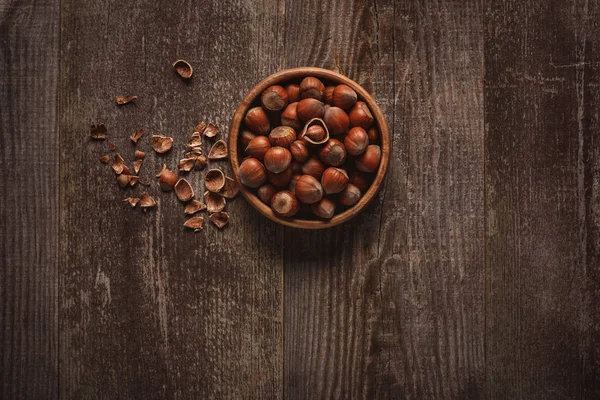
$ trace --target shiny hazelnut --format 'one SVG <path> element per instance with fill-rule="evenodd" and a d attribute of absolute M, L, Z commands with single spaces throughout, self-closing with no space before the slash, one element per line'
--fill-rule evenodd
<path fill-rule="evenodd" d="M 381 148 L 377 145 L 369 145 L 364 153 L 357 158 L 355 163 L 358 170 L 365 172 L 373 172 L 377 171 L 380 163 L 381 155 Z"/>
<path fill-rule="evenodd" d="M 321 200 L 323 196 L 323 189 L 320 182 L 312 176 L 308 175 L 303 175 L 296 181 L 295 190 L 295 194 L 298 199 L 302 202 L 306 204 L 312 204 L 317 202 Z"/>
<path fill-rule="evenodd" d="M 176 174 L 167 168 L 164 164 L 162 170 L 155 176 L 159 179 L 159 183 L 162 191 L 172 191 L 178 179 Z"/>
<path fill-rule="evenodd" d="M 348 131 L 349 123 L 349 118 L 345 111 L 338 107 L 331 107 L 326 110 L 323 118 L 329 130 L 331 135 L 340 135 L 344 134 Z"/>
<path fill-rule="evenodd" d="M 299 205 L 295 195 L 289 191 L 284 190 L 276 193 L 273 197 L 271 201 L 271 207 L 274 212 L 278 215 L 284 217 L 290 217 L 296 214 L 299 209 Z"/>
<path fill-rule="evenodd" d="M 329 194 L 333 194 L 338 193 L 345 189 L 348 184 L 349 179 L 347 174 L 345 170 L 338 168 L 331 167 L 326 169 L 323 174 L 321 180 L 321 184 L 325 193 Z"/>
<path fill-rule="evenodd" d="M 296 134 L 295 130 L 291 127 L 287 126 L 278 126 L 271 131 L 269 135 L 269 140 L 272 146 L 278 146 L 283 147 L 289 149 L 291 144 L 296 140 Z"/>
<path fill-rule="evenodd" d="M 350 111 L 349 116 L 351 126 L 359 126 L 365 129 L 369 129 L 374 120 L 374 119 L 366 103 L 361 101 L 357 101 Z"/>
<path fill-rule="evenodd" d="M 352 184 L 348 184 L 346 188 L 340 193 L 339 197 L 339 201 L 343 206 L 350 207 L 357 203 L 362 195 L 360 190 L 357 186 Z"/>
<path fill-rule="evenodd" d="M 361 192 L 366 192 L 370 186 L 371 183 L 371 179 L 366 173 L 358 171 L 352 171 L 349 176 L 350 176 L 350 184 L 351 184 L 359 188 Z"/>
<path fill-rule="evenodd" d="M 245 152 L 248 156 L 256 158 L 262 161 L 266 152 L 271 148 L 271 144 L 268 137 L 264 136 L 257 136 L 251 140 L 247 147 L 246 146 Z"/>
<path fill-rule="evenodd" d="M 300 99 L 299 90 L 299 85 L 297 84 L 291 83 L 293 84 L 288 84 L 285 88 L 287 92 L 288 96 L 289 103 L 291 103 L 298 102 Z"/>
<path fill-rule="evenodd" d="M 293 174 L 289 185 L 289 190 L 293 193 L 295 193 L 295 187 L 297 182 L 301 175 L 302 174 Z"/>
<path fill-rule="evenodd" d="M 288 93 L 282 86 L 278 85 L 273 85 L 264 91 L 261 96 L 261 103 L 266 110 L 274 112 L 279 111 L 283 109 L 287 106 L 288 102 Z"/>
<path fill-rule="evenodd" d="M 346 151 L 344 145 L 338 140 L 334 139 L 330 139 L 324 146 L 321 150 L 319 154 L 321 160 L 326 164 L 333 166 L 339 166 L 343 164 L 346 158 Z"/>
<path fill-rule="evenodd" d="M 267 170 L 268 181 L 274 186 L 280 188 L 287 187 L 289 184 L 292 177 L 292 171 L 290 167 L 282 172 L 277 174 Z"/>
<path fill-rule="evenodd" d="M 261 162 L 255 158 L 247 158 L 240 164 L 238 172 L 241 183 L 248 187 L 255 188 L 260 186 L 264 184 L 267 178 L 266 172 L 265 168 Z"/>
<path fill-rule="evenodd" d="M 356 92 L 348 86 L 344 84 L 341 84 L 336 86 L 333 92 L 333 105 L 341 108 L 345 110 L 348 110 L 352 108 L 356 102 L 358 97 Z"/>
<path fill-rule="evenodd" d="M 320 101 L 313 98 L 307 98 L 298 102 L 297 109 L 297 115 L 301 121 L 307 122 L 314 118 L 322 118 L 324 114 L 325 110 L 324 104 Z"/>
<path fill-rule="evenodd" d="M 287 126 L 292 127 L 295 131 L 300 131 L 304 125 L 300 120 L 297 114 L 297 107 L 299 103 L 295 102 L 288 105 L 284 110 L 281 115 L 281 124 Z"/>
<path fill-rule="evenodd" d="M 314 118 L 308 122 L 305 126 L 303 130 L 299 135 L 298 138 L 304 141 L 309 145 L 314 146 L 326 143 L 329 138 L 329 131 L 324 121 L 318 118 Z"/>
<path fill-rule="evenodd" d="M 299 86 L 300 99 L 312 98 L 318 100 L 322 100 L 325 89 L 324 84 L 318 79 L 314 77 L 307 77 L 302 80 Z"/>
<path fill-rule="evenodd" d="M 269 184 L 260 187 L 257 191 L 257 195 L 262 202 L 270 206 L 272 198 L 277 191 L 277 190 L 273 185 Z"/>
<path fill-rule="evenodd" d="M 302 169 L 303 163 L 299 162 L 294 160 L 295 161 L 292 161 L 290 168 L 291 169 L 293 174 L 302 174 Z"/>
<path fill-rule="evenodd" d="M 368 129 L 367 133 L 369 140 L 369 144 L 374 144 L 378 142 L 379 138 L 379 133 L 376 127 L 374 126 L 372 126 L 372 127 Z"/>
<path fill-rule="evenodd" d="M 290 149 L 291 152 L 294 159 L 295 160 L 299 162 L 303 162 L 307 160 L 309 156 L 309 152 L 305 142 L 301 140 L 296 140 L 291 144 Z"/>
<path fill-rule="evenodd" d="M 335 87 L 336 86 L 327 86 L 326 88 L 325 86 L 324 99 L 326 104 L 329 105 L 333 105 L 333 94 Z"/>
<path fill-rule="evenodd" d="M 266 169 L 272 172 L 277 173 L 282 172 L 290 166 L 292 158 L 290 151 L 288 149 L 278 146 L 270 148 L 266 153 L 264 159 L 264 165 Z"/>
<path fill-rule="evenodd" d="M 244 148 L 246 148 L 250 142 L 250 141 L 256 137 L 256 135 L 249 130 L 245 129 L 241 131 L 240 136 L 240 140 Z"/>
<path fill-rule="evenodd" d="M 244 123 L 247 128 L 254 132 L 259 134 L 266 135 L 270 132 L 270 122 L 268 117 L 265 111 L 262 107 L 254 107 L 249 109 L 244 119 Z"/>
<path fill-rule="evenodd" d="M 354 156 L 362 154 L 366 149 L 369 143 L 369 139 L 367 133 L 363 128 L 359 127 L 352 127 L 349 131 L 344 140 L 344 145 L 348 154 Z"/>
<path fill-rule="evenodd" d="M 314 157 L 311 157 L 306 161 L 302 167 L 302 172 L 303 174 L 312 176 L 317 179 L 321 179 L 323 173 L 326 168 L 324 164 L 321 161 Z"/>
<path fill-rule="evenodd" d="M 318 202 L 311 205 L 311 208 L 314 214 L 321 218 L 326 219 L 331 219 L 335 213 L 335 209 L 336 207 L 334 202 L 327 198 L 323 198 Z"/>

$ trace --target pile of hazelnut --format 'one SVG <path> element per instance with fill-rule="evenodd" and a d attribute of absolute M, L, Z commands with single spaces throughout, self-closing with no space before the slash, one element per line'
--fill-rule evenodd
<path fill-rule="evenodd" d="M 318 78 L 306 77 L 299 84 L 291 83 L 286 86 L 275 85 L 266 89 L 260 97 L 260 104 L 248 110 L 245 116 L 239 138 L 245 157 L 238 168 L 241 184 L 255 191 L 256 195 L 279 216 L 330 219 L 336 214 L 356 204 L 370 185 L 380 165 L 381 151 L 379 144 L 379 135 L 373 116 L 366 103 L 359 100 L 356 91 L 344 84 L 327 86 Z"/>

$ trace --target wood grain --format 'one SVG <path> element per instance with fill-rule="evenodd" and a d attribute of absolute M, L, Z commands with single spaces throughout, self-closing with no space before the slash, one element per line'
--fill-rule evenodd
<path fill-rule="evenodd" d="M 0 2 L 0 164 L 2 168 L 3 183 L 0 197 L 0 399 L 29 399 L 56 398 L 58 390 L 58 325 L 57 321 L 58 301 L 58 149 L 57 106 L 59 18 L 59 8 L 57 2 L 25 0 L 18 2 Z"/>
<path fill-rule="evenodd" d="M 311 63 L 337 69 L 370 90 L 386 115 L 393 135 L 390 172 L 377 203 L 345 226 L 318 233 L 286 232 L 285 317 L 285 389 L 287 398 L 477 398 L 483 396 L 484 373 L 483 166 L 483 70 L 482 11 L 480 2 L 434 4 L 412 1 L 347 3 L 334 1 L 289 4 L 286 40 L 287 67 Z M 302 18 L 314 11 L 315 23 L 307 24 Z"/>
<path fill-rule="evenodd" d="M 600 3 L 596 1 L 543 2 L 527 1 L 521 2 L 491 1 L 486 3 L 485 41 L 486 91 L 486 343 L 487 398 L 596 398 L 600 396 L 598 351 L 600 318 L 597 311 L 600 289 L 598 277 L 599 228 L 598 207 L 598 97 L 600 54 Z"/>
<path fill-rule="evenodd" d="M 172 193 L 161 193 L 153 177 L 163 162 L 174 169 L 194 126 L 202 120 L 216 122 L 224 133 L 242 95 L 264 76 L 276 70 L 283 51 L 276 34 L 284 20 L 277 3 L 252 4 L 245 2 L 158 2 L 62 1 L 61 108 L 61 279 L 60 328 L 61 396 L 67 398 L 278 398 L 282 397 L 283 325 L 282 229 L 261 217 L 239 198 L 227 206 L 231 218 L 229 226 L 220 232 L 206 220 L 204 230 L 196 234 L 185 230 L 183 208 Z M 97 158 L 108 152 L 106 142 L 87 142 L 90 123 L 105 122 L 112 140 L 128 163 L 135 151 L 128 138 L 132 130 L 142 128 L 146 133 L 137 147 L 147 152 L 140 175 L 153 183 L 147 190 L 157 200 L 157 208 L 145 214 L 122 204 L 121 199 L 130 195 L 116 186 L 113 172 Z M 160 157 L 151 150 L 149 139 L 154 133 L 174 136 L 176 144 L 171 152 Z M 194 76 L 186 83 L 174 73 L 169 62 L 182 57 L 194 65 Z M 138 96 L 136 103 L 117 108 L 113 96 L 131 93 Z M 197 194 L 202 194 L 202 172 L 193 172 L 189 178 Z M 227 161 L 210 163 L 228 170 Z"/>

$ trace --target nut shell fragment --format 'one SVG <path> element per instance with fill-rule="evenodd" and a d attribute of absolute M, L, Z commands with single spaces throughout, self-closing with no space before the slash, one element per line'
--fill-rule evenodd
<path fill-rule="evenodd" d="M 215 137 L 219 132 L 219 127 L 211 123 L 209 123 L 204 131 L 203 130 L 203 135 L 210 138 Z"/>
<path fill-rule="evenodd" d="M 186 79 L 192 78 L 191 77 L 193 73 L 193 68 L 186 60 L 180 59 L 172 63 L 172 65 L 177 73 L 183 78 Z"/>
<path fill-rule="evenodd" d="M 128 203 L 134 209 L 140 200 L 140 198 L 134 197 L 129 197 L 121 201 L 125 202 L 123 203 Z"/>
<path fill-rule="evenodd" d="M 105 155 L 99 158 L 102 163 L 107 164 L 110 160 L 110 155 Z"/>
<path fill-rule="evenodd" d="M 161 154 L 164 153 L 168 152 L 172 147 L 173 143 L 173 138 L 171 137 L 162 136 L 158 135 L 153 135 L 152 138 L 152 146 L 155 151 L 156 152 Z"/>
<path fill-rule="evenodd" d="M 135 153 L 135 159 L 136 159 L 140 160 L 145 158 L 145 154 L 144 152 L 140 150 L 136 150 Z"/>
<path fill-rule="evenodd" d="M 144 132 L 142 129 L 140 129 L 135 131 L 130 135 L 130 139 L 133 143 L 137 143 L 142 136 L 143 136 Z"/>
<path fill-rule="evenodd" d="M 134 161 L 133 162 L 132 164 L 135 175 L 136 174 L 138 174 L 141 167 L 143 161 L 142 159 L 139 159 Z"/>
<path fill-rule="evenodd" d="M 137 99 L 137 96 L 133 95 L 130 95 L 126 96 L 116 96 L 116 101 L 118 105 L 123 105 L 132 102 L 132 101 Z"/>
<path fill-rule="evenodd" d="M 146 209 L 151 208 L 156 206 L 156 203 L 152 197 L 145 192 L 140 195 L 140 201 L 139 203 L 141 208 L 143 208 L 146 212 Z"/>
<path fill-rule="evenodd" d="M 112 169 L 114 170 L 116 174 L 119 174 L 123 173 L 125 167 L 124 160 L 120 155 L 119 153 L 115 153 L 113 157 L 113 161 L 111 165 Z"/>
<path fill-rule="evenodd" d="M 194 214 L 198 212 L 206 209 L 208 207 L 203 202 L 194 199 L 187 204 L 184 212 L 189 215 Z"/>
<path fill-rule="evenodd" d="M 205 175 L 205 188 L 209 191 L 214 192 L 218 192 L 224 187 L 225 183 L 225 176 L 220 169 L 210 169 Z"/>
<path fill-rule="evenodd" d="M 225 177 L 225 184 L 223 188 L 221 189 L 220 194 L 227 199 L 232 199 L 236 197 L 239 192 L 239 189 L 237 185 L 233 179 L 229 177 Z"/>
<path fill-rule="evenodd" d="M 194 132 L 196 132 L 200 134 L 201 135 L 204 131 L 206 129 L 207 125 L 203 120 L 201 123 L 197 125 L 194 129 Z"/>
<path fill-rule="evenodd" d="M 202 229 L 203 229 L 203 224 L 204 218 L 202 217 L 192 217 L 185 221 L 184 226 L 187 228 L 194 229 L 196 232 Z"/>
<path fill-rule="evenodd" d="M 197 132 L 194 132 L 191 137 L 190 140 L 186 145 L 189 148 L 193 148 L 191 149 L 199 148 L 201 151 L 202 144 L 201 133 Z"/>
<path fill-rule="evenodd" d="M 299 136 L 299 139 L 305 140 L 307 142 L 314 145 L 318 145 L 326 143 L 329 139 L 329 131 L 327 126 L 323 120 L 319 118 L 314 118 L 307 122 L 303 130 Z M 308 135 L 306 135 L 308 129 L 314 125 L 318 125 L 323 128 L 325 132 L 325 136 L 320 140 L 315 140 Z"/>
<path fill-rule="evenodd" d="M 204 192 L 204 197 L 208 212 L 211 213 L 220 212 L 225 208 L 226 202 L 225 198 L 219 194 L 208 191 Z"/>
<path fill-rule="evenodd" d="M 97 125 L 91 125 L 90 130 L 90 135 L 91 139 L 96 140 L 105 140 L 107 137 L 107 130 L 104 124 L 102 123 L 101 123 Z"/>
<path fill-rule="evenodd" d="M 229 214 L 226 212 L 216 212 L 218 213 L 214 213 L 210 214 L 209 218 L 212 223 L 220 229 L 222 229 L 228 223 L 229 219 Z"/>
<path fill-rule="evenodd" d="M 166 167 L 166 164 L 163 164 L 163 169 L 155 176 L 159 179 L 161 190 L 166 191 L 171 191 L 174 187 L 177 182 L 177 175 Z"/>
<path fill-rule="evenodd" d="M 199 170 L 203 168 L 207 165 L 206 157 L 201 155 L 197 156 L 186 158 L 180 160 L 178 166 L 178 170 L 184 172 L 188 172 L 194 169 Z"/>
<path fill-rule="evenodd" d="M 214 143 L 209 153 L 208 158 L 213 160 L 220 159 L 226 159 L 227 157 L 227 145 L 225 141 L 223 140 L 219 140 Z"/>
<path fill-rule="evenodd" d="M 177 182 L 174 187 L 176 195 L 180 201 L 184 202 L 188 202 L 190 200 L 194 197 L 194 192 L 192 188 L 190 183 L 184 178 L 180 178 Z"/>
<path fill-rule="evenodd" d="M 116 150 L 116 145 L 110 141 L 108 143 L 109 149 L 111 152 Z"/>

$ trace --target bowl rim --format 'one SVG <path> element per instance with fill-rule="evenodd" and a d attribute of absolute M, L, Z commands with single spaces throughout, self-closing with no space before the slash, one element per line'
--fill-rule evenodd
<path fill-rule="evenodd" d="M 279 71 L 266 77 L 253 87 L 242 100 L 234 113 L 229 131 L 228 144 L 229 160 L 233 173 L 233 177 L 243 197 L 258 211 L 267 218 L 286 226 L 303 229 L 323 229 L 333 227 L 348 221 L 360 213 L 373 199 L 379 191 L 388 170 L 389 158 L 391 150 L 391 139 L 387 123 L 381 110 L 372 96 L 356 82 L 345 76 L 333 71 L 316 67 L 299 67 Z M 369 188 L 355 205 L 336 215 L 331 220 L 309 220 L 290 217 L 279 217 L 253 193 L 241 184 L 239 176 L 238 147 L 238 137 L 244 115 L 266 88 L 271 86 L 306 77 L 313 76 L 341 84 L 345 84 L 352 88 L 368 106 L 374 117 L 380 132 L 381 161 L 375 177 Z"/>

